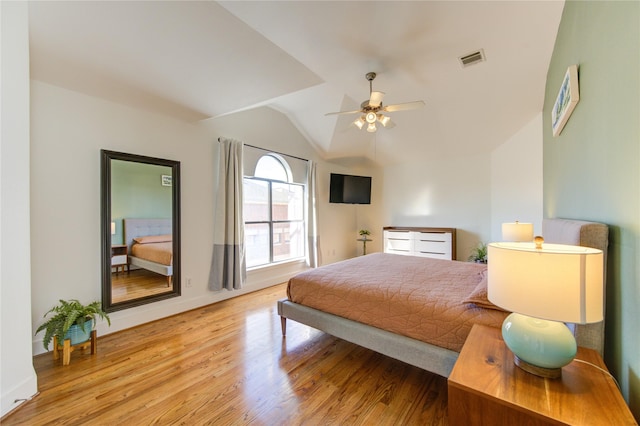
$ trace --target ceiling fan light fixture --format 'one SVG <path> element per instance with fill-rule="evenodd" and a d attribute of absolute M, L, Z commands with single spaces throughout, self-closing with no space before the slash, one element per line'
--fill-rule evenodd
<path fill-rule="evenodd" d="M 385 128 L 390 121 L 390 117 L 386 116 L 385 116 L 382 114 L 378 114 L 377 119 L 378 117 L 378 121 L 384 126 Z"/>
<path fill-rule="evenodd" d="M 395 127 L 395 123 L 388 117 L 383 115 L 382 112 L 391 112 L 407 110 L 419 108 L 426 104 L 423 100 L 383 106 L 382 100 L 385 94 L 385 92 L 373 91 L 372 82 L 376 76 L 376 72 L 370 72 L 366 74 L 366 78 L 369 83 L 370 94 L 369 99 L 362 102 L 358 110 L 332 112 L 324 115 L 349 114 L 360 114 L 360 117 L 352 123 L 361 130 L 365 127 L 368 132 L 373 133 L 377 131 L 376 122 L 380 122 L 383 127 L 387 128 L 391 128 Z"/>

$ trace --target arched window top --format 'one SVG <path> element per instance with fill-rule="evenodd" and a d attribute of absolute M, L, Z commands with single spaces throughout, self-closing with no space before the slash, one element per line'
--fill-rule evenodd
<path fill-rule="evenodd" d="M 283 158 L 276 154 L 268 154 L 261 157 L 258 161 L 255 168 L 255 177 L 259 177 L 267 179 L 288 182 L 292 182 L 292 175 L 291 170 L 287 162 Z"/>

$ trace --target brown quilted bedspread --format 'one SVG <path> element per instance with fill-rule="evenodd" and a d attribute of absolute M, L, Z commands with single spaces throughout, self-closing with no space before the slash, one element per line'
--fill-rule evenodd
<path fill-rule="evenodd" d="M 313 308 L 459 352 L 474 323 L 500 327 L 507 313 L 496 310 L 482 308 L 463 302 L 481 280 L 481 273 L 486 269 L 486 265 L 464 262 L 380 253 L 374 253 L 306 271 L 290 279 L 287 292 L 290 301 Z"/>
<path fill-rule="evenodd" d="M 154 243 L 142 244 L 133 244 L 132 249 L 132 255 L 136 257 L 158 263 L 164 265 L 172 265 L 172 241 L 167 242 Z"/>

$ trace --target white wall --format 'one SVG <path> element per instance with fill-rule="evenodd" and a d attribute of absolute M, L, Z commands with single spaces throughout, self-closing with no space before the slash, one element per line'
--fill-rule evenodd
<path fill-rule="evenodd" d="M 182 270 L 183 288 L 179 297 L 110 314 L 112 325 L 109 329 L 103 322 L 98 325 L 98 334 L 102 335 L 282 282 L 304 267 L 302 263 L 250 272 L 244 290 L 236 292 L 209 292 L 207 284 L 212 251 L 214 174 L 219 136 L 231 137 L 247 143 L 306 158 L 317 159 L 315 153 L 308 143 L 283 115 L 268 108 L 263 108 L 194 125 L 135 109 L 40 82 L 32 80 L 32 153 L 31 172 L 32 208 L 33 320 L 35 329 L 42 321 L 42 315 L 60 299 L 77 298 L 85 302 L 100 300 L 100 148 L 181 161 Z M 320 237 L 330 247 L 337 247 L 336 253 L 323 262 L 340 260 L 355 255 L 357 229 L 354 223 L 326 223 L 333 213 L 320 211 Z M 320 161 L 318 168 L 321 209 L 331 210 L 328 204 L 328 176 L 335 166 Z M 32 341 L 35 354 L 44 351 L 40 334 Z M 342 239 L 345 234 L 350 235 L 349 246 L 345 249 Z M 186 287 L 183 282 L 191 278 L 192 287 Z"/>
<path fill-rule="evenodd" d="M 37 392 L 37 379 L 32 364 L 31 337 L 32 333 L 30 300 L 31 296 L 29 206 L 29 86 L 28 5 L 23 2 L 0 2 L 1 51 L 0 82 L 2 93 L 0 112 L 1 131 L 0 156 L 0 323 L 0 385 L 1 401 L 0 416 L 4 415 L 32 396 Z"/>
<path fill-rule="evenodd" d="M 424 158 L 414 163 L 387 167 L 384 171 L 384 209 L 383 216 L 385 226 L 425 226 L 457 228 L 457 260 L 466 260 L 474 247 L 480 242 L 486 243 L 501 239 L 501 223 L 516 221 L 533 223 L 535 232 L 541 233 L 542 209 L 542 117 L 539 113 L 532 121 L 491 153 L 453 158 Z"/>
<path fill-rule="evenodd" d="M 541 235 L 542 231 L 543 203 L 543 155 L 542 132 L 542 114 L 540 113 L 529 123 L 507 141 L 491 153 L 491 241 L 501 241 L 501 223 L 518 221 L 532 223 L 534 227 L 534 235 Z"/>
<path fill-rule="evenodd" d="M 385 226 L 406 226 L 449 227 L 457 229 L 457 260 L 466 260 L 472 250 L 480 241 L 487 242 L 490 236 L 491 208 L 490 154 L 463 156 L 455 158 L 425 158 L 410 164 L 405 164 L 384 168 L 384 214 Z"/>

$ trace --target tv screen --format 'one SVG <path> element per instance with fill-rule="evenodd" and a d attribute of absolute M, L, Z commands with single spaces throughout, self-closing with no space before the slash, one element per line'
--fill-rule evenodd
<path fill-rule="evenodd" d="M 371 177 L 349 175 L 337 174 L 332 173 L 330 177 L 330 203 L 365 204 L 370 204 L 371 188 Z"/>

